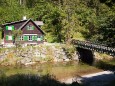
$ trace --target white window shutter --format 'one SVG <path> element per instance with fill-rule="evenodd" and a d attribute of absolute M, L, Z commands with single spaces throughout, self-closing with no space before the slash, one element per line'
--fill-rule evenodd
<path fill-rule="evenodd" d="M 41 39 L 39 38 L 37 38 L 37 41 L 41 41 Z"/>
<path fill-rule="evenodd" d="M 12 40 L 12 36 L 8 36 L 8 40 Z"/>
<path fill-rule="evenodd" d="M 8 30 L 12 30 L 12 26 L 8 26 Z"/>

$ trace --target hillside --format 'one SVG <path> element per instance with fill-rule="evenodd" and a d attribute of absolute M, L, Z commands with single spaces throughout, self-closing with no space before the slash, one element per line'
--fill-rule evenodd
<path fill-rule="evenodd" d="M 23 16 L 27 15 L 27 18 L 30 18 L 34 20 L 41 20 L 44 22 L 44 26 L 42 28 L 44 31 L 46 35 L 45 36 L 45 40 L 46 38 L 48 42 L 64 42 L 68 43 L 70 39 L 89 40 L 90 40 L 94 42 L 103 43 L 109 46 L 114 47 L 115 47 L 115 40 L 114 42 L 115 36 L 115 1 L 113 0 L 0 0 L 0 24 L 2 24 L 8 22 L 21 20 Z M 1 39 L 1 35 L 0 37 Z"/>

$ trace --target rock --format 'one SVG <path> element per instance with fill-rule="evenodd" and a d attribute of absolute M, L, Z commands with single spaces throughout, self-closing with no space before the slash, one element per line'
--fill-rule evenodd
<path fill-rule="evenodd" d="M 64 59 L 64 61 L 68 61 L 67 62 L 71 60 L 67 59 Z"/>
<path fill-rule="evenodd" d="M 18 61 L 22 64 L 26 64 L 27 62 L 27 64 L 33 61 L 33 60 L 36 61 L 40 61 L 42 59 L 48 58 L 48 55 L 50 57 L 54 57 L 51 59 L 54 59 L 54 61 L 59 61 L 57 62 L 61 61 L 66 60 L 64 61 L 69 61 L 65 51 L 63 50 L 63 46 L 60 45 L 62 44 L 59 44 L 55 43 L 57 44 L 53 43 L 54 44 L 50 43 L 47 45 L 43 44 L 38 46 L 38 45 L 34 47 L 23 47 L 19 49 L 18 49 L 16 52 L 14 48 L 14 50 L 10 48 L 11 49 L 7 49 L 3 51 L 2 50 L 3 54 L 0 55 L 0 59 L 3 58 L 5 58 L 7 55 L 7 53 L 13 52 L 16 54 L 13 56 L 17 57 L 21 57 L 22 58 Z M 77 55 L 74 55 L 75 59 L 77 59 Z"/>
<path fill-rule="evenodd" d="M 29 65 L 33 65 L 37 63 L 35 62 L 30 62 L 28 63 L 23 64 L 26 66 Z"/>
<path fill-rule="evenodd" d="M 20 62 L 21 64 L 25 64 L 31 62 L 32 62 L 31 58 L 23 58 Z"/>

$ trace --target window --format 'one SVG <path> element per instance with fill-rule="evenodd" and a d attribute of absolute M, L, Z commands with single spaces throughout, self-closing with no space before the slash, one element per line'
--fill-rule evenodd
<path fill-rule="evenodd" d="M 6 40 L 13 40 L 14 38 L 14 37 L 10 35 L 6 35 Z"/>
<path fill-rule="evenodd" d="M 45 39 L 43 38 L 45 37 L 41 36 L 41 41 Z"/>
<path fill-rule="evenodd" d="M 37 40 L 38 36 L 36 36 L 38 35 L 34 36 L 34 40 L 38 41 Z"/>
<path fill-rule="evenodd" d="M 39 37 L 38 35 L 37 41 L 41 41 L 40 35 Z"/>
<path fill-rule="evenodd" d="M 28 25 L 27 28 L 27 30 L 34 30 L 34 26 L 30 25 Z"/>
<path fill-rule="evenodd" d="M 6 30 L 14 30 L 14 26 L 6 26 Z"/>
<path fill-rule="evenodd" d="M 43 36 L 38 36 L 37 41 L 43 41 L 44 37 L 43 39 Z"/>
<path fill-rule="evenodd" d="M 20 35 L 20 40 L 23 41 L 24 40 L 22 35 L 21 37 Z"/>
<path fill-rule="evenodd" d="M 41 37 L 40 39 L 41 36 L 38 37 L 37 35 L 31 35 L 27 34 L 29 35 L 24 35 L 23 38 L 19 38 L 25 41 L 41 41 Z"/>
<path fill-rule="evenodd" d="M 29 36 L 29 41 L 32 41 L 32 35 Z"/>
<path fill-rule="evenodd" d="M 26 41 L 28 40 L 28 36 L 25 36 L 23 37 L 25 42 Z"/>

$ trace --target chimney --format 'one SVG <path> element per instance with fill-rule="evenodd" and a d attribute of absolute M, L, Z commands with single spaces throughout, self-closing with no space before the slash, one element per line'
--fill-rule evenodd
<path fill-rule="evenodd" d="M 23 16 L 23 20 L 26 20 L 26 16 Z"/>

